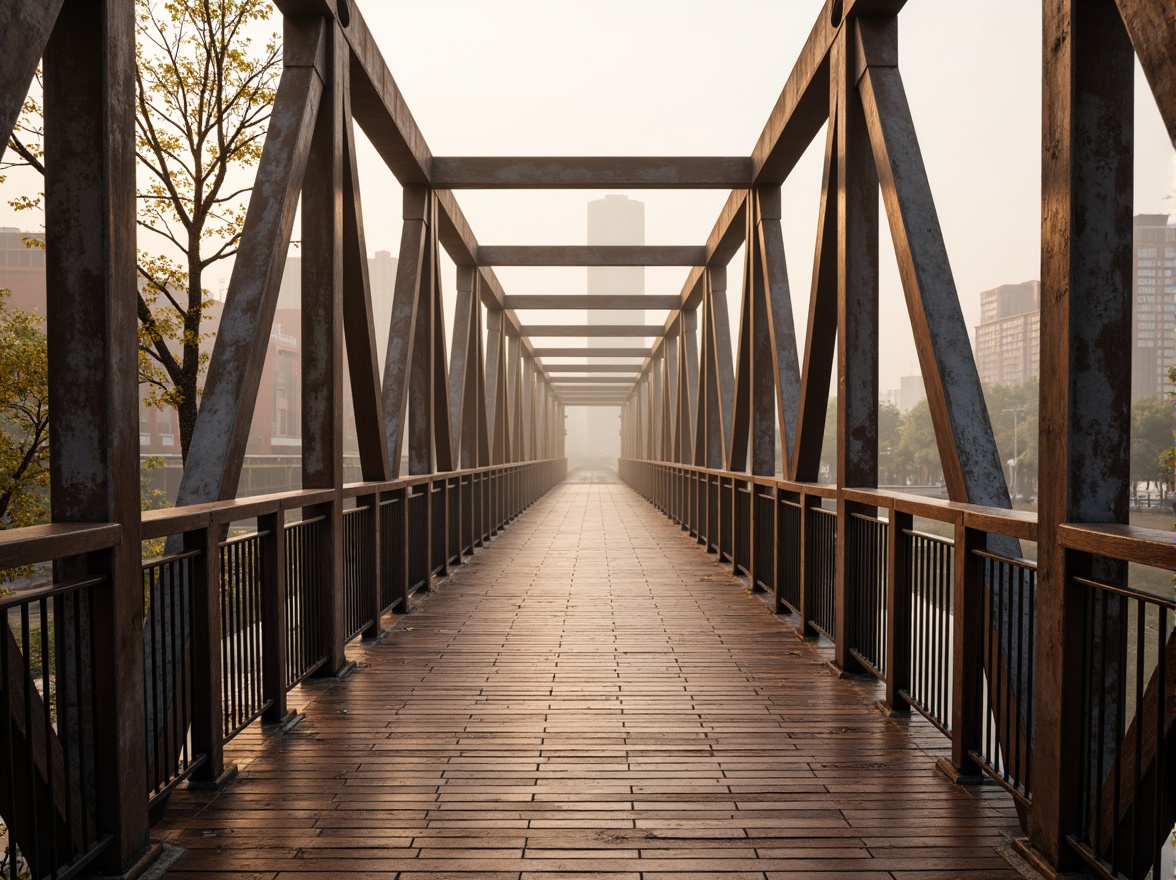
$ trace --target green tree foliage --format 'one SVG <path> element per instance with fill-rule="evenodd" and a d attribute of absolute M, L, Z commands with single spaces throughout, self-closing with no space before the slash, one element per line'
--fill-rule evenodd
<path fill-rule="evenodd" d="M 1012 482 L 1008 461 L 1015 461 L 1016 494 L 1027 497 L 1036 496 L 1038 484 L 1038 428 L 1039 384 L 1036 379 L 1019 385 L 990 385 L 983 388 L 1002 467 L 1007 481 Z"/>
<path fill-rule="evenodd" d="M 885 402 L 879 406 L 879 485 L 902 485 L 905 481 L 906 474 L 897 452 L 904 420 L 902 412 L 893 403 Z M 828 405 L 822 444 L 821 469 L 821 482 L 835 482 L 837 477 L 837 398 L 832 398 Z"/>
<path fill-rule="evenodd" d="M 878 448 L 879 486 L 904 485 L 906 475 L 903 471 L 900 460 L 896 453 L 900 441 L 904 418 L 903 413 L 894 403 L 884 402 L 879 405 L 879 427 Z"/>
<path fill-rule="evenodd" d="M 9 291 L 0 291 L 0 432 L 0 526 L 7 529 L 44 522 L 48 515 L 47 490 L 49 482 L 49 431 L 47 346 L 39 315 L 19 310 L 10 310 L 7 305 Z"/>
<path fill-rule="evenodd" d="M 829 399 L 822 443 L 822 447 L 819 482 L 836 483 L 837 479 L 837 449 L 839 440 L 838 435 L 837 412 L 838 408 L 837 397 Z"/>
<path fill-rule="evenodd" d="M 1131 409 L 1130 478 L 1134 489 L 1141 483 L 1163 480 L 1166 468 L 1164 464 L 1168 451 L 1173 447 L 1173 412 L 1172 403 L 1155 397 L 1133 401 Z"/>
<path fill-rule="evenodd" d="M 913 485 L 935 485 L 943 480 L 938 449 L 929 407 L 926 400 L 921 400 L 904 415 L 896 450 L 892 453 L 896 458 L 896 469 Z"/>
<path fill-rule="evenodd" d="M 17 528 L 45 522 L 48 517 L 49 457 L 49 430 L 47 346 L 39 315 L 19 310 L 10 310 L 7 305 L 9 291 L 0 289 L 0 528 Z M 29 567 L 0 571 L 0 583 L 6 583 L 31 574 Z"/>
<path fill-rule="evenodd" d="M 174 408 L 178 415 L 182 456 L 187 460 L 208 353 L 203 322 L 212 303 L 203 279 L 214 265 L 236 255 L 251 186 L 241 179 L 259 160 L 281 70 L 281 49 L 276 33 L 259 46 L 249 34 L 274 14 L 270 0 L 137 0 L 137 155 L 140 169 L 139 226 L 150 235 L 139 253 L 140 380 L 150 388 L 146 399 L 155 406 Z M 8 144 L 13 158 L 5 167 L 26 166 L 44 174 L 42 108 L 32 96 Z M 8 203 L 19 209 L 39 209 L 41 196 L 19 195 Z"/>
<path fill-rule="evenodd" d="M 268 0 L 139 0 L 137 62 L 137 155 L 147 180 L 140 193 L 140 226 L 161 240 L 162 250 L 180 253 L 179 259 L 164 255 L 140 256 L 139 271 L 143 281 L 139 310 L 141 322 L 141 376 L 152 388 L 151 402 L 175 408 L 179 416 L 181 451 L 186 461 L 196 420 L 199 388 L 208 353 L 201 350 L 203 317 L 211 304 L 203 279 L 211 266 L 236 254 L 250 188 L 236 183 L 234 175 L 258 163 L 280 73 L 281 51 L 275 34 L 258 50 L 246 32 L 252 23 L 269 20 L 273 10 Z"/>

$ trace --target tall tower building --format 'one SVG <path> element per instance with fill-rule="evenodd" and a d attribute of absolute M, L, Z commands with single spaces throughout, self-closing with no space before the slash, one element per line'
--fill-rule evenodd
<path fill-rule="evenodd" d="M 1168 376 L 1169 369 L 1176 365 L 1176 247 L 1176 225 L 1169 225 L 1170 216 L 1162 214 L 1135 215 L 1133 226 L 1132 399 L 1139 399 L 1161 395 L 1174 390 Z"/>
<path fill-rule="evenodd" d="M 622 195 L 610 195 L 588 203 L 587 222 L 587 245 L 643 245 L 645 241 L 645 204 Z M 569 413 L 568 428 L 569 455 L 602 464 L 615 462 L 620 453 L 620 409 L 594 409 Z M 645 267 L 588 267 L 587 272 L 587 294 L 592 295 L 643 295 L 645 291 Z M 629 310 L 592 310 L 587 313 L 587 324 L 595 325 L 644 324 L 645 311 Z M 598 348 L 637 347 L 641 341 L 632 337 L 588 337 L 587 346 Z"/>
<path fill-rule="evenodd" d="M 611 195 L 588 203 L 587 245 L 645 245 L 644 203 L 621 195 Z M 606 294 L 629 295 L 643 295 L 645 291 L 645 267 L 588 267 L 587 294 L 592 295 Z M 644 324 L 644 311 L 588 311 L 588 324 Z M 590 338 L 590 345 L 597 347 L 614 347 L 634 344 L 632 339 L 625 340 L 614 338 Z"/>
<path fill-rule="evenodd" d="M 975 333 L 975 353 L 978 372 L 982 384 L 1021 384 L 1037 377 L 1040 372 L 1040 282 L 1029 281 L 1021 284 L 1004 285 L 981 293 L 981 317 Z"/>

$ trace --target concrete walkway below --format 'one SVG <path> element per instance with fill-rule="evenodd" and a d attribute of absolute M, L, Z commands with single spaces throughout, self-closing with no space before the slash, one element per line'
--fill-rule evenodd
<path fill-rule="evenodd" d="M 1012 801 L 997 786 L 956 787 L 933 769 L 948 742 L 922 720 L 893 720 L 876 711 L 877 685 L 837 680 L 825 666 L 828 650 L 796 639 L 790 619 L 777 617 L 678 528 L 628 488 L 599 474 L 573 474 L 429 595 L 377 643 L 354 646 L 358 670 L 343 681 L 305 686 L 291 694 L 307 717 L 286 735 L 248 732 L 230 748 L 242 774 L 224 793 L 178 792 L 155 836 L 186 851 L 166 876 L 173 878 L 380 878 L 386 880 L 463 877 L 524 879 L 585 877 L 634 879 L 850 877 L 862 880 L 1019 877 L 996 851 L 1018 832 Z"/>

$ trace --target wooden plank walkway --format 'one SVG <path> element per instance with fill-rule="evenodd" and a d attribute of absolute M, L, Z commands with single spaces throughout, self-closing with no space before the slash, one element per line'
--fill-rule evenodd
<path fill-rule="evenodd" d="M 889 719 L 875 710 L 876 686 L 834 679 L 824 664 L 828 650 L 796 640 L 789 620 L 780 619 L 673 524 L 626 487 L 588 475 L 558 486 L 376 643 L 354 648 L 359 669 L 346 679 L 296 690 L 307 717 L 287 734 L 247 733 L 232 749 L 242 775 L 226 792 L 178 792 L 155 836 L 187 851 L 166 875 L 174 880 L 221 877 L 238 880 L 471 877 L 508 880 L 587 877 L 632 880 L 851 877 L 867 880 L 1020 877 L 995 850 L 1018 832 L 1012 802 L 995 786 L 956 787 L 932 769 L 946 742 L 924 722 Z"/>

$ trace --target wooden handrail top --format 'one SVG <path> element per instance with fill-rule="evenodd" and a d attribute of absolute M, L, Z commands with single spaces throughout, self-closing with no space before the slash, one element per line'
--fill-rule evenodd
<path fill-rule="evenodd" d="M 718 477 L 813 497 L 836 499 L 882 508 L 951 524 L 962 524 L 971 529 L 1028 541 L 1037 541 L 1037 517 L 1036 512 L 984 506 L 880 489 L 838 487 L 826 484 L 796 482 L 773 477 L 711 469 L 687 464 L 629 459 L 634 462 L 671 470 Z"/>
<path fill-rule="evenodd" d="M 1059 542 L 1064 548 L 1176 572 L 1176 540 L 1172 532 L 1122 524 L 1089 524 L 1069 523 L 1059 526 Z"/>
<path fill-rule="evenodd" d="M 111 548 L 120 544 L 122 539 L 122 527 L 118 524 L 52 523 L 0 531 L 0 570 L 4 570 L 42 563 Z"/>
<path fill-rule="evenodd" d="M 411 475 L 388 481 L 366 481 L 346 484 L 337 491 L 329 489 L 315 490 L 307 489 L 178 507 L 147 511 L 142 514 L 142 536 L 144 540 L 161 538 L 270 514 L 327 503 L 338 497 L 344 499 L 395 491 L 471 475 L 514 470 L 552 463 L 554 459 L 493 465 L 426 475 Z"/>

